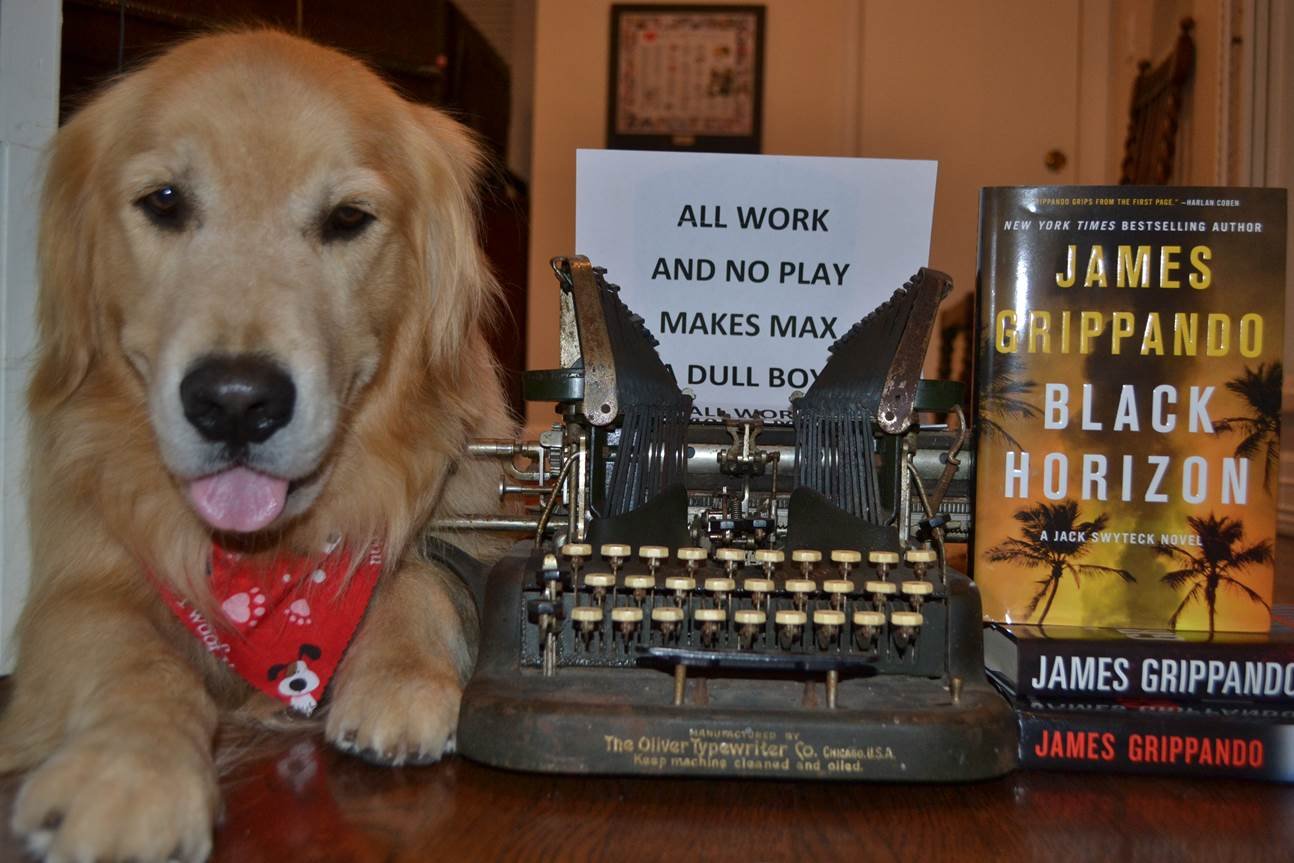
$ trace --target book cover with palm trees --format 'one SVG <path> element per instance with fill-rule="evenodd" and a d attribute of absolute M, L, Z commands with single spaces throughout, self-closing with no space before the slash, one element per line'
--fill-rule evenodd
<path fill-rule="evenodd" d="M 1265 631 L 1270 624 L 1278 490 L 1286 223 L 1285 190 L 1234 188 L 1102 187 L 1027 187 L 982 190 L 975 423 L 978 443 L 972 574 L 980 587 L 987 619 L 1006 622 L 1220 631 Z"/>

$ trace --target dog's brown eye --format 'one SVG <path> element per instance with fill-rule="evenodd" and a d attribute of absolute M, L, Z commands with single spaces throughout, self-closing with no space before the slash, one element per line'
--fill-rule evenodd
<path fill-rule="evenodd" d="M 327 217 L 323 229 L 323 238 L 325 242 L 349 239 L 358 235 L 376 218 L 366 211 L 352 205 L 341 205 L 334 208 Z"/>
<path fill-rule="evenodd" d="M 182 226 L 186 210 L 184 197 L 176 186 L 166 185 L 156 189 L 138 200 L 136 204 L 155 225 L 170 229 L 177 229 Z"/>

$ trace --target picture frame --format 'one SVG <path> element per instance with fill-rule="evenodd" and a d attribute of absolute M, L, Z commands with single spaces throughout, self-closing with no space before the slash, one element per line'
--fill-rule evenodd
<path fill-rule="evenodd" d="M 759 5 L 680 4 L 676 5 L 616 4 L 612 5 L 607 124 L 607 147 L 614 149 L 675 150 L 735 153 L 760 153 L 762 136 L 765 6 Z"/>

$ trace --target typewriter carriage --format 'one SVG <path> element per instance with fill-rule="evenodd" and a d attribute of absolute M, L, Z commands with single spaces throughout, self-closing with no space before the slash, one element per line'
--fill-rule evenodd
<path fill-rule="evenodd" d="M 668 439 L 654 442 L 665 450 L 649 466 L 636 491 L 622 491 L 623 500 L 607 498 L 624 431 L 614 422 L 619 410 L 616 365 L 604 315 L 584 313 L 586 338 L 581 342 L 580 311 L 600 305 L 593 288 L 605 271 L 577 259 L 554 258 L 553 267 L 560 283 L 560 369 L 526 372 L 523 391 L 527 400 L 553 402 L 562 419 L 535 442 L 477 441 L 468 446 L 472 456 L 502 458 L 509 478 L 500 493 L 540 498 L 543 503 L 530 517 L 474 517 L 440 522 L 439 528 L 527 530 L 560 544 L 586 539 L 583 532 L 593 520 L 618 515 L 651 499 L 653 482 L 657 493 L 685 472 L 694 510 L 708 499 L 713 513 L 758 510 L 768 517 L 779 510 L 777 541 L 785 540 L 785 502 L 796 482 L 795 431 L 790 424 L 766 423 L 767 417 L 690 423 L 679 415 L 684 397 L 653 353 L 650 361 L 639 351 L 628 358 L 638 366 L 618 373 L 635 381 L 633 396 L 640 403 L 646 390 L 654 423 L 671 431 Z M 908 409 L 891 421 L 893 432 L 874 435 L 878 523 L 892 523 L 900 535 L 939 546 L 943 541 L 966 542 L 972 525 L 969 492 L 974 452 L 965 448 L 968 440 L 961 382 L 919 379 L 920 358 L 929 337 L 911 337 L 902 370 L 911 379 Z M 628 322 L 651 348 L 656 344 L 638 317 L 617 300 L 611 305 L 622 313 L 621 338 Z M 577 306 L 573 274 L 583 270 L 590 289 Z M 651 361 L 657 366 L 648 384 L 634 375 Z M 916 415 L 946 418 L 944 422 L 916 424 Z M 879 386 L 872 386 L 873 399 L 879 401 Z M 602 284 L 612 297 L 619 289 Z M 516 458 L 526 458 L 528 465 L 517 466 Z"/>

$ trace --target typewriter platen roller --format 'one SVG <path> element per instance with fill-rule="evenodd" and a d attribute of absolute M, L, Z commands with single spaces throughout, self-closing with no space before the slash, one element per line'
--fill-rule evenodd
<path fill-rule="evenodd" d="M 943 540 L 965 534 L 970 509 L 944 505 L 965 500 L 964 423 L 920 425 L 922 413 L 960 414 L 957 389 L 918 378 L 938 305 L 951 286 L 945 275 L 924 269 L 837 342 L 812 388 L 792 401 L 790 426 L 730 419 L 723 424 L 690 424 L 691 402 L 654 351 L 654 340 L 596 267 L 579 257 L 553 261 L 562 291 L 562 369 L 529 375 L 527 396 L 555 401 L 562 421 L 536 445 L 481 444 L 479 455 L 529 456 L 530 466 L 509 471 L 545 501 L 533 520 L 501 521 L 501 525 L 535 529 L 535 541 L 518 544 L 489 577 L 478 668 L 464 695 L 458 738 L 460 753 L 497 767 L 554 772 L 922 781 L 972 779 L 1002 774 L 1014 766 L 1016 735 L 1013 714 L 983 678 L 979 596 L 968 579 L 945 565 Z"/>

